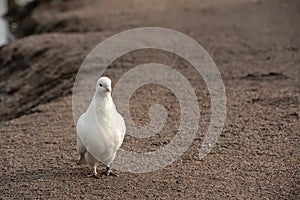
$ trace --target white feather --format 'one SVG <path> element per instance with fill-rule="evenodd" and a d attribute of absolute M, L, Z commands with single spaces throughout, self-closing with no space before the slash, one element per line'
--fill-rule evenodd
<path fill-rule="evenodd" d="M 116 107 L 113 102 L 111 95 L 111 81 L 107 77 L 103 77 L 98 80 L 94 96 L 91 102 L 89 107 L 85 113 L 81 115 L 77 123 L 76 132 L 77 130 L 77 149 L 79 157 L 78 163 L 81 164 L 87 162 L 89 165 L 94 166 L 100 162 L 106 165 L 106 166 L 110 166 L 115 157 L 117 151 L 120 147 L 123 141 L 125 135 L 126 129 L 125 123 L 123 118 L 117 111 Z"/>

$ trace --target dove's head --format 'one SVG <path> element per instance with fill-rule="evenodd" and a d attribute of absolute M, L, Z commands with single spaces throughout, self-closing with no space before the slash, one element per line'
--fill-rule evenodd
<path fill-rule="evenodd" d="M 96 88 L 97 92 L 104 94 L 109 93 L 111 93 L 112 90 L 111 85 L 111 80 L 107 77 L 100 77 L 102 78 L 98 79 Z"/>

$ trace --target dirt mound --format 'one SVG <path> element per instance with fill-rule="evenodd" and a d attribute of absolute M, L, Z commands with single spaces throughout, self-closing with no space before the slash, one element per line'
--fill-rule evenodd
<path fill-rule="evenodd" d="M 90 51 L 93 44 L 101 41 L 104 36 L 100 34 L 58 34 L 54 33 L 52 34 L 35 35 L 21 39 L 6 46 L 2 47 L 0 54 L 1 69 L 0 70 L 0 88 L 1 92 L 0 107 L 2 111 L 0 115 L 1 120 L 11 119 L 22 115 L 28 112 L 31 108 L 35 107 L 41 103 L 49 102 L 57 98 L 71 93 L 71 89 L 76 76 L 77 71 L 86 54 Z"/>

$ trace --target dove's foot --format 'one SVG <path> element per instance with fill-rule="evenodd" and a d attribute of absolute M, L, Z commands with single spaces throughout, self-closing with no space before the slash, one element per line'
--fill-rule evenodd
<path fill-rule="evenodd" d="M 95 178 L 99 179 L 101 177 L 96 173 L 90 172 L 92 173 L 90 173 L 86 176 L 90 178 Z"/>
<path fill-rule="evenodd" d="M 100 178 L 97 172 L 97 168 L 95 164 L 94 166 L 94 171 L 87 175 L 87 177 Z"/>
<path fill-rule="evenodd" d="M 119 176 L 111 170 L 108 170 L 105 172 L 102 173 L 105 174 L 107 176 Z"/>
<path fill-rule="evenodd" d="M 103 174 L 107 176 L 119 176 L 111 170 L 110 167 L 105 168 L 108 169 L 106 171 L 101 174 Z"/>

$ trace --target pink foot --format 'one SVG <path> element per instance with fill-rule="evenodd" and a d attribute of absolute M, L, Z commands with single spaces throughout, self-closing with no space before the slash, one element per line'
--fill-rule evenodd
<path fill-rule="evenodd" d="M 90 178 L 95 178 L 99 179 L 101 177 L 97 174 L 93 173 L 90 173 L 86 176 Z"/>
<path fill-rule="evenodd" d="M 115 173 L 108 167 L 106 171 L 101 173 L 105 175 L 108 176 L 119 176 Z"/>

